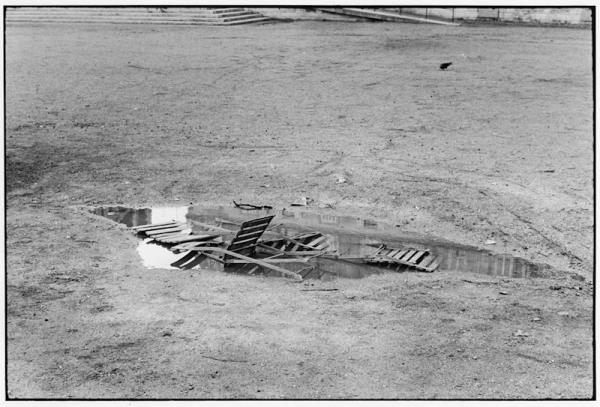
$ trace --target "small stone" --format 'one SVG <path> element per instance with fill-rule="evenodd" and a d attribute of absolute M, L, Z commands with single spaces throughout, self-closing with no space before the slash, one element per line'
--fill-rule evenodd
<path fill-rule="evenodd" d="M 503 295 L 507 295 L 510 294 L 506 291 L 500 291 L 499 294 Z"/>
<path fill-rule="evenodd" d="M 538 317 L 534 317 L 532 320 L 532 321 L 537 322 L 537 321 L 541 321 L 541 318 Z"/>
<path fill-rule="evenodd" d="M 557 313 L 559 316 L 569 316 L 569 313 L 565 311 L 561 311 Z"/>
<path fill-rule="evenodd" d="M 479 358 L 477 356 L 473 356 L 472 358 L 473 360 L 477 360 Z"/>
<path fill-rule="evenodd" d="M 491 245 L 496 244 L 496 241 L 492 240 L 493 239 L 489 239 L 485 241 L 486 246 L 487 245 Z"/>
<path fill-rule="evenodd" d="M 522 331 L 522 330 L 518 330 L 512 335 L 519 337 L 525 337 L 529 336 L 529 334 L 525 332 Z"/>

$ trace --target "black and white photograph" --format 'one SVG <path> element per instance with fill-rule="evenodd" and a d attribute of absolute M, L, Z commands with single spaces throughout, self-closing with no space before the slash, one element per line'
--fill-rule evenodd
<path fill-rule="evenodd" d="M 4 269 L 5 401 L 309 401 L 596 400 L 595 327 L 595 5 L 489 5 L 347 4 L 124 3 L 33 3 L 3 2 L 4 86 Z"/>

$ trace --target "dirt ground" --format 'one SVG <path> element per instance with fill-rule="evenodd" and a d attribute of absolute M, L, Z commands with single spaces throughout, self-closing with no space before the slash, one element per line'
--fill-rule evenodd
<path fill-rule="evenodd" d="M 6 164 L 8 396 L 18 398 L 592 398 L 592 324 L 594 233 L 593 201 L 592 34 L 590 29 L 486 26 L 451 27 L 390 23 L 296 22 L 232 27 L 73 25 L 9 25 L 6 29 Z M 539 279 L 508 279 L 458 272 L 388 273 L 359 280 L 295 282 L 285 279 L 231 275 L 218 271 L 144 270 L 135 250 L 136 240 L 125 227 L 85 212 L 94 205 L 228 204 L 232 199 L 282 208 L 304 196 L 314 198 L 313 210 L 395 222 L 403 229 L 483 247 L 488 238 L 498 242 L 485 248 L 553 265 L 555 272 Z M 447 72 L 437 69 L 445 61 L 455 62 Z M 307 288 L 339 288 L 335 291 L 300 291 Z"/>

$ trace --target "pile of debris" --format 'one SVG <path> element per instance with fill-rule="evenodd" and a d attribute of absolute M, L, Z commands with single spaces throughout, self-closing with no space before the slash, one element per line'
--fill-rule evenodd
<path fill-rule="evenodd" d="M 339 256 L 332 247 L 327 236 L 319 232 L 308 232 L 289 237 L 283 236 L 270 240 L 261 240 L 275 215 L 245 221 L 240 224 L 229 222 L 240 227 L 231 240 L 226 241 L 223 235 L 234 233 L 230 230 L 210 225 L 203 225 L 207 230 L 201 234 L 196 234 L 183 222 L 167 222 L 138 226 L 131 228 L 135 233 L 167 247 L 175 253 L 185 253 L 181 258 L 171 264 L 174 268 L 191 269 L 209 258 L 222 264 L 225 270 L 240 271 L 253 274 L 260 270 L 274 271 L 299 280 L 305 278 L 315 267 L 308 262 L 313 258 L 322 256 L 331 259 L 344 260 L 344 256 Z M 422 250 L 411 248 L 391 248 L 381 245 L 370 255 L 354 259 L 366 264 L 407 266 L 418 271 L 433 272 L 439 265 L 437 258 L 427 250 Z M 215 234 L 216 229 L 223 233 Z"/>

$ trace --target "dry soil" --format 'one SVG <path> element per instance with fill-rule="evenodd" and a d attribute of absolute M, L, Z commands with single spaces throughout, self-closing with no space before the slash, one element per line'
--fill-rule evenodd
<path fill-rule="evenodd" d="M 592 398 L 593 203 L 592 38 L 591 29 L 484 26 L 451 27 L 390 23 L 308 22 L 224 27 L 123 26 L 117 25 L 8 25 L 6 31 L 6 168 L 8 395 L 17 398 Z M 392 272 L 359 280 L 295 283 L 287 279 L 231 275 L 218 271 L 145 270 L 135 254 L 135 239 L 124 227 L 86 213 L 89 207 L 105 204 L 145 205 L 229 203 L 232 199 L 282 208 L 304 196 L 313 197 L 315 211 L 357 215 L 396 223 L 404 229 L 481 247 L 488 238 L 497 242 L 486 248 L 552 265 L 557 273 L 541 279 L 511 279 L 442 271 L 429 274 Z M 446 60 L 454 63 L 446 72 L 437 67 Z M 339 291 L 299 291 L 307 286 Z"/>

